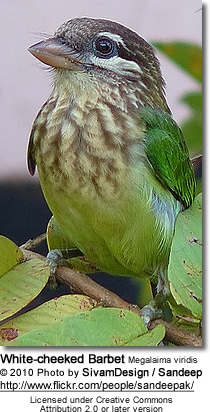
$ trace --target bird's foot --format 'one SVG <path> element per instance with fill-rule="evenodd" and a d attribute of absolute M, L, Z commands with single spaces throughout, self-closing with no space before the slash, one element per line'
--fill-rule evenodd
<path fill-rule="evenodd" d="M 55 276 L 58 267 L 61 266 L 71 267 L 70 263 L 66 260 L 68 259 L 79 256 L 83 255 L 81 251 L 80 250 L 76 248 L 71 248 L 73 249 L 68 249 L 62 250 L 58 249 L 54 249 L 48 252 L 46 260 L 50 268 L 50 273 L 49 284 L 51 289 L 56 289 L 57 285 L 57 282 Z"/>
<path fill-rule="evenodd" d="M 50 289 L 54 290 L 57 286 L 57 283 L 55 275 L 58 267 L 61 266 L 69 266 L 69 265 L 66 259 L 64 258 L 62 250 L 56 249 L 55 249 L 48 252 L 46 260 L 50 268 L 50 272 L 49 283 Z"/>
<path fill-rule="evenodd" d="M 150 322 L 154 319 L 162 317 L 162 311 L 161 309 L 157 307 L 155 300 L 151 300 L 148 305 L 146 305 L 141 309 L 140 314 L 146 326 L 149 326 Z"/>

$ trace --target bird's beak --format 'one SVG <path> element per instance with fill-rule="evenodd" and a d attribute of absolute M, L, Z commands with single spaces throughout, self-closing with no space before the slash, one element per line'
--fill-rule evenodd
<path fill-rule="evenodd" d="M 57 68 L 63 68 L 71 70 L 82 70 L 83 64 L 82 60 L 78 53 L 77 53 L 67 45 L 62 43 L 59 38 L 53 37 L 43 41 L 39 42 L 29 47 L 29 52 L 39 60 L 47 65 Z"/>

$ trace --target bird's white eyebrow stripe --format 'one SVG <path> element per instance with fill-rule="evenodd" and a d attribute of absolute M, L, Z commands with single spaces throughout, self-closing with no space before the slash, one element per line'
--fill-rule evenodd
<path fill-rule="evenodd" d="M 121 36 L 120 35 L 109 32 L 100 32 L 99 34 L 98 32 L 98 37 L 103 36 L 105 36 L 111 39 L 117 43 L 121 43 L 123 47 L 127 49 L 127 47 L 124 42 Z"/>

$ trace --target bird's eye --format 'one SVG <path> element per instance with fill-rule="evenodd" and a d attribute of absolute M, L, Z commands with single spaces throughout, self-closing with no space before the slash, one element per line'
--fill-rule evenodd
<path fill-rule="evenodd" d="M 97 56 L 104 57 L 104 58 L 111 57 L 115 48 L 115 44 L 113 41 L 106 37 L 101 37 L 94 41 L 94 48 Z"/>

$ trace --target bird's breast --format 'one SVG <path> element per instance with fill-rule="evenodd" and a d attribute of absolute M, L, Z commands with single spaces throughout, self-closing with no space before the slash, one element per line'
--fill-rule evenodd
<path fill-rule="evenodd" d="M 96 195 L 102 196 L 108 200 L 119 194 L 128 177 L 128 171 L 131 165 L 141 157 L 141 130 L 135 116 L 107 101 L 105 102 L 99 97 L 93 101 L 79 99 L 73 102 L 68 98 L 62 99 L 53 95 L 43 107 L 34 124 L 34 144 L 36 148 L 36 160 L 41 182 L 47 175 L 48 183 L 51 179 L 55 186 L 60 187 L 68 186 L 72 193 L 79 191 L 81 197 L 82 194 L 95 196 Z"/>

